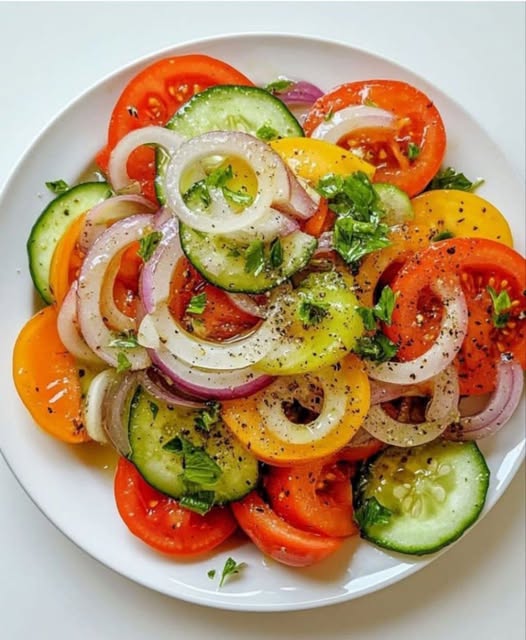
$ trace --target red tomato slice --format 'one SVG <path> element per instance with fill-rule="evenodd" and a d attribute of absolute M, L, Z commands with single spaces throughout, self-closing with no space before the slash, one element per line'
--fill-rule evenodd
<path fill-rule="evenodd" d="M 236 521 L 227 507 L 215 507 L 203 516 L 179 506 L 177 501 L 159 492 L 146 483 L 133 464 L 124 458 L 120 457 L 115 478 L 114 491 L 118 511 L 129 530 L 146 544 L 159 551 L 174 556 L 191 556 L 207 552 L 225 541 L 236 529 Z"/>
<path fill-rule="evenodd" d="M 301 530 L 289 524 L 271 509 L 256 492 L 252 492 L 242 500 L 231 505 L 235 517 L 239 525 L 261 551 L 275 560 L 284 564 L 297 567 L 306 567 L 321 561 L 337 550 L 341 545 L 344 539 L 319 535 L 314 533 Z"/>
<path fill-rule="evenodd" d="M 373 182 L 391 182 L 412 196 L 421 192 L 439 170 L 445 153 L 446 143 L 445 129 L 440 115 L 434 104 L 425 94 L 405 82 L 390 80 L 370 80 L 344 84 L 318 99 L 311 109 L 304 123 L 304 129 L 307 136 L 311 136 L 316 127 L 333 113 L 350 106 L 364 104 L 374 106 L 391 112 L 398 118 L 394 128 L 364 128 L 356 130 L 339 142 L 340 146 L 355 152 L 377 168 Z"/>
<path fill-rule="evenodd" d="M 353 520 L 353 514 L 351 478 L 353 471 L 350 465 L 340 463 L 337 455 L 306 465 L 296 465 L 292 467 L 271 467 L 265 481 L 265 487 L 271 507 L 290 524 L 298 528 L 329 536 L 343 537 L 355 534 L 358 530 Z"/>
<path fill-rule="evenodd" d="M 253 84 L 248 78 L 226 63 L 205 55 L 185 55 L 158 60 L 141 71 L 127 85 L 120 96 L 113 110 L 109 126 L 107 147 L 98 154 L 97 161 L 102 170 L 106 171 L 110 152 L 121 139 L 129 132 L 148 125 L 165 125 L 177 110 L 195 94 L 211 86 L 222 84 L 249 85 Z M 143 195 L 156 203 L 154 183 L 155 171 L 155 152 L 152 148 L 142 147 L 132 153 L 128 163 L 129 176 L 140 183 Z"/>
<path fill-rule="evenodd" d="M 220 289 L 208 283 L 204 279 L 192 266 L 186 258 L 181 258 L 176 267 L 171 285 L 172 292 L 169 307 L 172 314 L 177 321 L 188 326 L 188 328 L 201 338 L 213 340 L 223 340 L 231 338 L 252 328 L 258 323 L 259 319 L 243 311 L 233 304 L 226 293 Z M 187 313 L 187 309 L 192 297 L 203 293 L 206 297 L 206 303 L 203 313 L 199 314 Z"/>
<path fill-rule="evenodd" d="M 399 345 L 398 357 L 402 360 L 411 360 L 423 354 L 437 338 L 442 312 L 439 302 L 430 292 L 430 284 L 438 278 L 453 274 L 458 276 L 465 295 L 469 313 L 468 333 L 456 362 L 459 372 L 460 391 L 462 395 L 483 394 L 495 389 L 496 365 L 501 354 L 506 353 L 513 357 L 526 369 L 526 263 L 524 257 L 505 245 L 492 240 L 479 238 L 455 238 L 435 243 L 409 260 L 393 280 L 392 289 L 399 294 L 392 318 L 392 324 L 383 328 L 389 338 Z M 505 291 L 509 296 L 511 303 L 506 324 L 502 328 L 496 327 L 493 321 L 494 310 L 487 287 L 492 287 L 498 293 Z"/>

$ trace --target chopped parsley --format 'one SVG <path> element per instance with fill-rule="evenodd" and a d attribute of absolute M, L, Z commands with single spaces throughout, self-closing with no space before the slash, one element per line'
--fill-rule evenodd
<path fill-rule="evenodd" d="M 484 183 L 484 179 L 479 179 L 473 182 L 462 173 L 456 171 L 453 167 L 448 167 L 445 169 L 440 170 L 427 187 L 426 190 L 447 189 L 453 189 L 471 192 L 475 191 L 478 187 Z"/>
<path fill-rule="evenodd" d="M 374 525 L 388 524 L 392 513 L 389 509 L 380 504 L 374 495 L 373 497 L 366 499 L 360 507 L 354 512 L 354 518 L 361 529 Z"/>
<path fill-rule="evenodd" d="M 46 187 L 53 193 L 56 195 L 62 194 L 69 190 L 69 186 L 64 180 L 60 179 L 55 181 L 49 181 L 45 183 Z"/>
<path fill-rule="evenodd" d="M 280 240 L 281 239 L 277 238 L 270 244 L 269 260 L 271 267 L 276 268 L 281 266 L 283 262 L 284 257 L 283 252 L 283 248 Z"/>
<path fill-rule="evenodd" d="M 455 237 L 453 233 L 450 231 L 445 230 L 443 231 L 438 233 L 434 236 L 431 238 L 431 242 L 437 242 Z"/>
<path fill-rule="evenodd" d="M 117 355 L 117 368 L 116 366 L 117 373 L 122 373 L 129 370 L 131 367 L 131 363 L 128 358 L 124 352 L 119 352 Z"/>
<path fill-rule="evenodd" d="M 388 361 L 395 355 L 398 349 L 397 345 L 390 340 L 386 335 L 379 331 L 372 336 L 363 336 L 358 339 L 354 348 L 354 352 L 358 355 L 369 360 L 380 363 Z"/>
<path fill-rule="evenodd" d="M 136 333 L 129 331 L 128 332 L 114 333 L 114 337 L 108 344 L 109 347 L 113 347 L 125 349 L 134 348 L 139 346 Z"/>
<path fill-rule="evenodd" d="M 390 286 L 386 285 L 382 290 L 379 298 L 372 310 L 376 318 L 388 325 L 390 325 L 393 311 L 395 306 L 396 300 L 398 293 L 394 293 Z"/>
<path fill-rule="evenodd" d="M 248 206 L 253 202 L 253 197 L 249 194 L 242 190 L 236 191 L 228 188 L 227 184 L 234 176 L 232 167 L 230 164 L 226 166 L 221 166 L 215 169 L 205 178 L 194 183 L 182 196 L 185 203 L 191 206 L 202 206 L 207 209 L 213 201 L 210 192 L 210 188 L 220 189 L 227 200 L 235 205 Z"/>
<path fill-rule="evenodd" d="M 203 179 L 193 184 L 182 196 L 185 203 L 190 206 L 196 206 L 201 205 L 206 208 L 209 207 L 212 201 L 208 187 L 206 184 L 206 180 Z"/>
<path fill-rule="evenodd" d="M 493 325 L 497 328 L 504 328 L 508 322 L 509 318 L 509 311 L 511 308 L 512 302 L 507 291 L 503 289 L 499 294 L 492 286 L 487 286 L 487 290 L 490 296 L 493 308 L 492 319 Z"/>
<path fill-rule="evenodd" d="M 264 243 L 260 240 L 254 240 L 248 247 L 245 252 L 245 272 L 257 276 L 264 270 L 266 262 L 264 251 Z"/>
<path fill-rule="evenodd" d="M 220 412 L 221 406 L 219 402 L 209 401 L 204 409 L 200 410 L 194 421 L 196 427 L 208 432 L 216 424 L 220 421 Z"/>
<path fill-rule="evenodd" d="M 207 574 L 208 578 L 212 580 L 214 579 L 216 574 L 216 570 L 214 569 L 212 569 L 207 572 Z"/>
<path fill-rule="evenodd" d="M 201 515 L 204 515 L 210 511 L 214 504 L 215 495 L 214 491 L 203 491 L 205 490 L 182 496 L 179 500 L 179 504 L 185 508 L 195 512 Z"/>
<path fill-rule="evenodd" d="M 188 305 L 185 312 L 199 315 L 203 313 L 206 307 L 207 301 L 207 297 L 205 292 L 192 296 Z"/>
<path fill-rule="evenodd" d="M 238 205 L 244 206 L 248 206 L 252 203 L 254 199 L 252 196 L 241 189 L 237 191 L 234 191 L 223 185 L 222 191 L 225 198 L 232 203 Z"/>
<path fill-rule="evenodd" d="M 152 256 L 163 236 L 160 231 L 152 231 L 152 232 L 143 237 L 139 241 L 139 248 L 136 254 L 144 261 L 142 262 L 147 262 Z"/>
<path fill-rule="evenodd" d="M 220 589 L 230 577 L 239 573 L 247 565 L 244 562 L 238 563 L 230 556 L 226 561 L 222 571 L 221 578 L 219 584 Z"/>
<path fill-rule="evenodd" d="M 163 444 L 163 449 L 182 455 L 183 459 L 183 472 L 182 476 L 184 481 L 190 483 L 201 486 L 212 486 L 216 484 L 222 473 L 221 469 L 213 459 L 201 448 L 195 446 L 185 438 L 177 436 Z"/>
<path fill-rule="evenodd" d="M 260 139 L 266 141 L 270 141 L 279 138 L 279 132 L 268 124 L 263 124 L 256 132 L 256 136 Z"/>
<path fill-rule="evenodd" d="M 300 302 L 298 309 L 298 316 L 303 323 L 304 327 L 308 327 L 316 325 L 322 322 L 322 321 L 328 314 L 328 309 L 329 305 L 311 301 L 307 298 L 303 298 Z"/>
<path fill-rule="evenodd" d="M 225 167 L 219 167 L 215 169 L 206 177 L 205 182 L 207 187 L 212 187 L 221 188 L 226 186 L 227 182 L 233 178 L 233 170 L 230 164 Z"/>
<path fill-rule="evenodd" d="M 274 94 L 284 92 L 295 84 L 295 82 L 291 80 L 281 78 L 268 84 L 264 88 L 268 93 Z"/>
<path fill-rule="evenodd" d="M 421 149 L 418 145 L 412 142 L 409 142 L 408 146 L 407 155 L 408 159 L 411 161 L 415 160 L 420 154 Z"/>

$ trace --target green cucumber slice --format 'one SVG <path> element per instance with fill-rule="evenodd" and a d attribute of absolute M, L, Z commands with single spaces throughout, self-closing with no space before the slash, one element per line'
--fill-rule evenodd
<path fill-rule="evenodd" d="M 304 137 L 303 128 L 283 102 L 265 90 L 257 87 L 252 87 L 229 85 L 218 85 L 210 88 L 194 96 L 178 110 L 166 126 L 189 139 L 210 131 L 241 131 L 266 140 L 275 138 L 296 137 Z M 165 204 L 163 182 L 168 156 L 161 148 L 156 150 L 157 175 L 155 180 L 156 192 L 160 204 Z"/>
<path fill-rule="evenodd" d="M 196 421 L 200 414 L 200 410 L 177 406 L 169 407 L 138 387 L 131 403 L 129 418 L 129 437 L 131 452 L 129 457 L 146 481 L 155 488 L 177 499 L 185 497 L 202 490 L 214 492 L 213 504 L 222 504 L 241 498 L 255 488 L 258 482 L 259 474 L 258 462 L 254 456 L 244 449 L 242 445 L 220 420 L 207 431 L 197 426 Z M 164 446 L 175 438 L 183 438 L 206 456 L 214 461 L 220 470 L 219 478 L 212 482 L 201 484 L 197 487 L 185 480 L 184 474 L 183 457 L 180 453 Z"/>
<path fill-rule="evenodd" d="M 315 238 L 300 231 L 296 231 L 280 239 L 282 254 L 282 263 L 273 268 L 270 256 L 272 243 L 261 244 L 260 250 L 264 261 L 264 267 L 259 273 L 247 272 L 247 253 L 251 245 L 241 243 L 217 234 L 208 234 L 197 231 L 180 223 L 180 237 L 182 249 L 190 262 L 205 279 L 216 286 L 230 292 L 261 293 L 279 285 L 307 264 L 316 248 L 317 242 Z"/>
<path fill-rule="evenodd" d="M 45 302 L 50 304 L 55 300 L 49 285 L 50 267 L 54 251 L 58 242 L 73 220 L 113 194 L 110 187 L 106 182 L 88 182 L 73 187 L 53 200 L 40 215 L 33 226 L 28 239 L 27 246 L 30 273 L 35 287 Z"/>
<path fill-rule="evenodd" d="M 381 220 L 391 227 L 414 219 L 414 213 L 410 198 L 407 193 L 392 184 L 384 183 L 374 183 L 373 187 L 379 197 L 381 206 L 385 212 L 385 217 Z"/>
<path fill-rule="evenodd" d="M 363 466 L 358 477 L 355 499 L 355 516 L 360 525 L 362 537 L 381 547 L 406 554 L 422 555 L 433 553 L 457 540 L 477 519 L 484 505 L 488 489 L 490 472 L 483 456 L 474 442 L 455 442 L 437 440 L 421 446 L 411 448 L 389 447 Z"/>

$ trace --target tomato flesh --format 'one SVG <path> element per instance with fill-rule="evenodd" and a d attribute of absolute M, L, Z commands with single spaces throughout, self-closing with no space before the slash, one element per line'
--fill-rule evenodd
<path fill-rule="evenodd" d="M 180 506 L 177 501 L 153 489 L 141 476 L 133 464 L 124 458 L 119 458 L 115 479 L 114 490 L 118 511 L 129 530 L 146 544 L 159 551 L 174 556 L 192 556 L 204 553 L 216 547 L 230 537 L 238 525 L 227 507 L 215 507 L 204 516 L 199 515 Z"/>

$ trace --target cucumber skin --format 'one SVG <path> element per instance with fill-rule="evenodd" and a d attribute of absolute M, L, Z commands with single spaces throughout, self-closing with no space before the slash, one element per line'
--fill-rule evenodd
<path fill-rule="evenodd" d="M 361 538 L 381 548 L 405 555 L 423 556 L 433 554 L 450 545 L 462 537 L 467 530 L 477 521 L 484 507 L 490 480 L 490 470 L 483 455 L 475 442 L 471 441 L 463 444 L 472 448 L 476 459 L 479 464 L 483 483 L 479 490 L 482 496 L 480 503 L 475 505 L 470 517 L 466 519 L 456 533 L 433 546 L 421 548 L 402 549 L 400 545 L 390 543 L 376 535 L 368 533 L 367 529 L 359 527 Z M 387 450 L 395 447 L 389 446 L 362 463 L 353 480 L 354 511 L 358 510 L 364 502 L 364 489 L 372 466 Z"/>
<path fill-rule="evenodd" d="M 46 304 L 51 304 L 55 301 L 49 287 L 49 270 L 54 250 L 60 238 L 67 228 L 78 216 L 105 199 L 111 196 L 112 192 L 108 182 L 87 182 L 75 186 L 55 198 L 46 206 L 33 225 L 26 245 L 29 263 L 29 271 L 35 287 Z M 67 216 L 68 224 L 61 225 L 57 216 L 66 215 L 64 211 L 69 211 Z M 92 199 L 87 199 L 88 204 L 83 206 L 85 191 L 96 196 Z M 49 240 L 45 240 L 46 236 L 51 236 L 56 235 Z M 43 240 L 47 246 L 42 247 Z M 78 198 L 78 202 L 74 201 Z"/>

